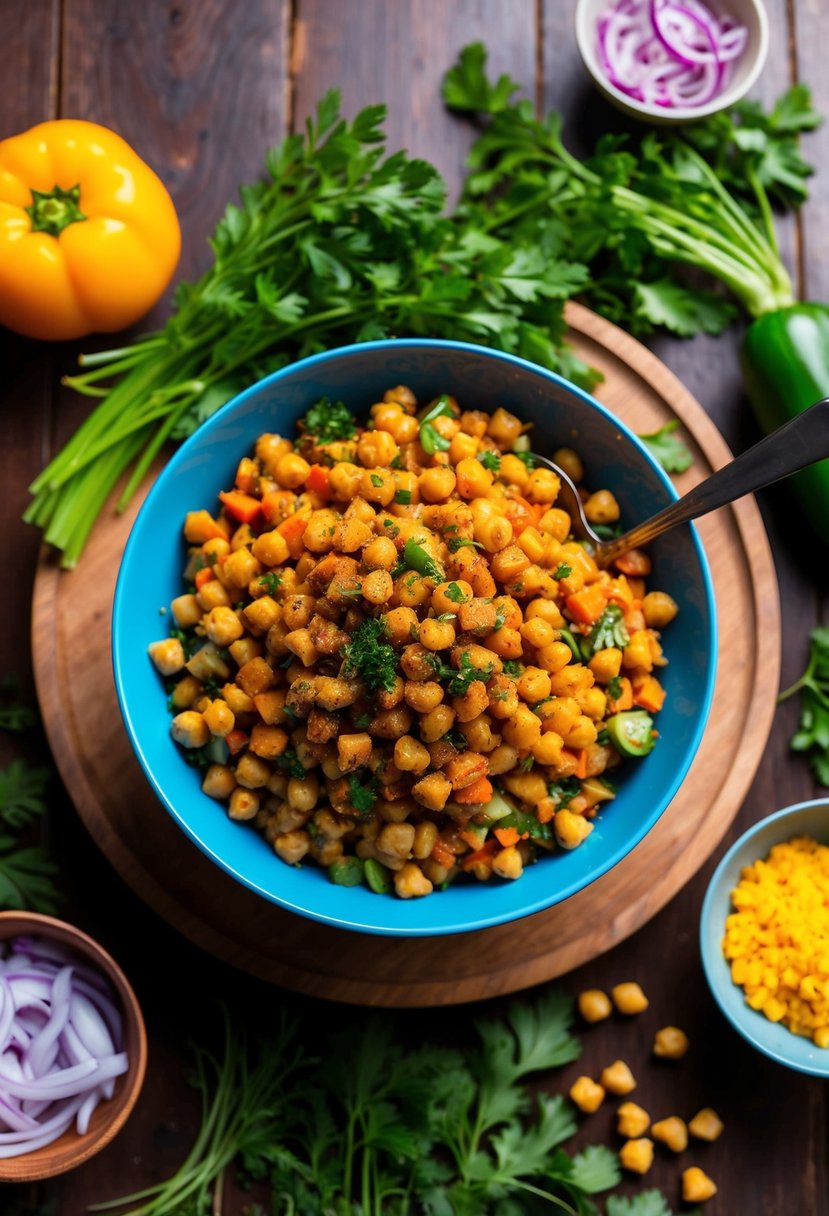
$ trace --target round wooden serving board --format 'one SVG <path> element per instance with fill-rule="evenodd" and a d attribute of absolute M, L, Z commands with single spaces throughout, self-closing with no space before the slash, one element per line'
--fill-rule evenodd
<path fill-rule="evenodd" d="M 60 773 L 88 830 L 117 871 L 154 910 L 203 949 L 259 977 L 306 994 L 365 1005 L 424 1006 L 468 1001 L 508 993 L 555 977 L 609 949 L 645 923 L 683 886 L 711 854 L 735 816 L 758 765 L 770 729 L 779 674 L 780 612 L 774 567 L 758 509 L 751 498 L 703 519 L 698 526 L 712 566 L 721 638 L 727 639 L 727 663 L 721 662 L 709 724 L 698 755 L 677 796 L 649 835 L 614 869 L 570 900 L 527 919 L 518 938 L 510 924 L 445 939 L 382 938 L 336 930 L 280 909 L 235 882 L 190 843 L 151 792 L 123 730 L 107 654 L 111 604 L 120 556 L 139 504 L 138 496 L 125 516 L 105 516 L 93 534 L 78 572 L 61 574 L 52 556 L 43 554 L 35 581 L 32 648 L 43 718 Z M 606 375 L 597 397 L 637 432 L 651 432 L 671 418 L 679 418 L 694 451 L 694 467 L 676 481 L 680 493 L 731 458 L 726 444 L 699 404 L 649 351 L 625 333 L 578 305 L 567 306 L 572 340 L 579 355 Z"/>

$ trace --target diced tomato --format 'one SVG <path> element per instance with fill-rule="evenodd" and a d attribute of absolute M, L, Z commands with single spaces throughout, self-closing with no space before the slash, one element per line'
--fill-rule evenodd
<path fill-rule="evenodd" d="M 479 804 L 483 805 L 491 801 L 493 794 L 493 786 L 486 776 L 481 776 L 464 788 L 457 790 L 453 793 L 453 800 L 460 805 Z"/>
<path fill-rule="evenodd" d="M 466 854 L 461 860 L 461 866 L 464 870 L 470 868 L 479 862 L 491 860 L 498 847 L 497 840 L 493 839 L 487 841 L 481 848 L 473 852 Z"/>
<path fill-rule="evenodd" d="M 225 739 L 229 752 L 233 755 L 238 754 L 247 743 L 249 738 L 246 732 L 239 729 L 234 729 L 229 732 Z"/>
<path fill-rule="evenodd" d="M 195 586 L 198 591 L 207 582 L 216 577 L 212 566 L 205 566 L 195 572 L 194 581 Z"/>

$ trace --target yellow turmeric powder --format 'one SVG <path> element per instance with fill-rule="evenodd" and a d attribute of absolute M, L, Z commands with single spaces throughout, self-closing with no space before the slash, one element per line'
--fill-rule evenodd
<path fill-rule="evenodd" d="M 806 836 L 773 846 L 767 858 L 744 868 L 739 882 L 731 894 L 734 911 L 727 917 L 722 951 L 730 962 L 732 980 L 744 989 L 746 1002 L 772 1021 L 784 1023 L 793 1033 L 810 1037 L 818 1047 L 829 1048 L 829 848 Z"/>

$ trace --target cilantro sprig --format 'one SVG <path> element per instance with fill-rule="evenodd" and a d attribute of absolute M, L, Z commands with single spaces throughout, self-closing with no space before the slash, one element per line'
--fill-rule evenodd
<path fill-rule="evenodd" d="M 360 625 L 348 643 L 343 647 L 344 665 L 344 674 L 353 676 L 362 681 L 369 692 L 374 694 L 381 691 L 392 692 L 397 675 L 397 656 L 391 645 L 381 640 L 385 634 L 385 626 L 382 619 L 369 618 Z"/>
<path fill-rule="evenodd" d="M 686 471 L 693 462 L 693 456 L 685 441 L 674 433 L 680 427 L 677 419 L 671 419 L 656 431 L 648 434 L 640 434 L 639 437 L 664 470 L 670 473 L 680 473 Z"/>
<path fill-rule="evenodd" d="M 354 416 L 342 402 L 331 402 L 327 397 L 323 397 L 313 405 L 299 423 L 300 432 L 317 444 L 324 444 L 352 439 L 356 434 L 357 428 Z"/>

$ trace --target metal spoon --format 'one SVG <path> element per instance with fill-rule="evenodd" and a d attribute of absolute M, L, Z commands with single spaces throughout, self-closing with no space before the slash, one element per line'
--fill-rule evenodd
<path fill-rule="evenodd" d="M 794 418 L 708 477 L 679 499 L 617 538 L 604 540 L 597 535 L 586 518 L 578 491 L 570 477 L 554 462 L 533 452 L 533 460 L 555 472 L 572 500 L 571 518 L 574 532 L 589 542 L 594 559 L 600 567 L 605 567 L 631 549 L 644 545 L 675 526 L 687 522 L 767 486 L 829 456 L 829 398 L 825 398 Z"/>

